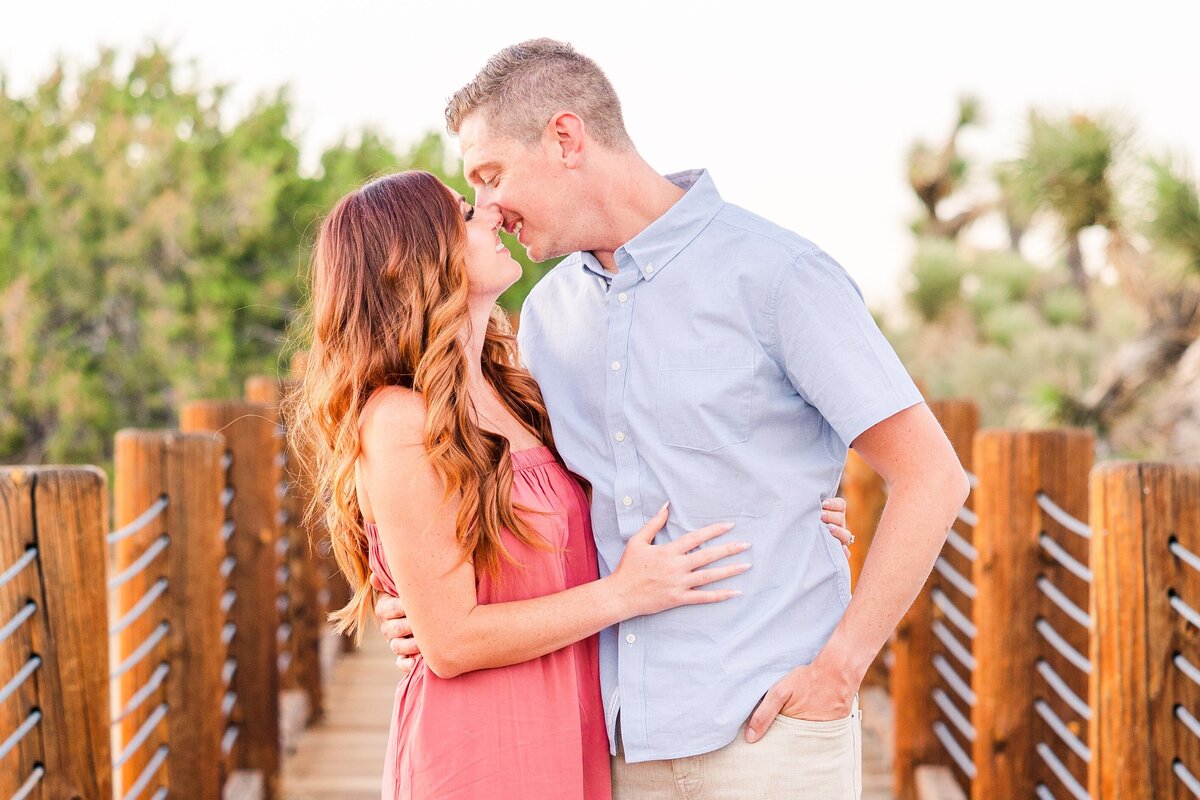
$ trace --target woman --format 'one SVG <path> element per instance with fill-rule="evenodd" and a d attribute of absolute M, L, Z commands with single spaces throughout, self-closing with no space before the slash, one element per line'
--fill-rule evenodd
<path fill-rule="evenodd" d="M 317 498 L 340 567 L 354 591 L 347 606 L 331 615 L 340 630 L 360 635 L 370 609 L 371 571 L 387 592 L 402 598 L 422 655 L 398 688 L 385 769 L 384 798 L 549 798 L 608 800 L 608 747 L 600 696 L 596 632 L 618 621 L 683 605 L 727 601 L 738 592 L 709 586 L 750 567 L 727 560 L 749 546 L 721 538 L 733 525 L 713 524 L 661 546 L 652 543 L 669 515 L 666 505 L 630 540 L 615 572 L 599 579 L 585 490 L 558 458 L 542 398 L 532 378 L 518 364 L 514 337 L 495 301 L 521 274 L 498 235 L 500 213 L 474 209 L 428 173 L 407 172 L 378 179 L 343 198 L 324 221 L 315 249 L 311 303 L 312 341 L 303 380 L 290 400 L 291 433 L 314 460 Z"/>

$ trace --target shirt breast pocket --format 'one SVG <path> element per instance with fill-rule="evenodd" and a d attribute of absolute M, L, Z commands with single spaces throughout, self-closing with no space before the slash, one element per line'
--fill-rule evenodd
<path fill-rule="evenodd" d="M 709 347 L 690 349 L 670 349 L 660 353 L 657 381 L 657 414 L 661 441 L 666 445 L 702 451 L 712 451 L 749 439 L 753 394 L 754 352 L 752 347 Z"/>

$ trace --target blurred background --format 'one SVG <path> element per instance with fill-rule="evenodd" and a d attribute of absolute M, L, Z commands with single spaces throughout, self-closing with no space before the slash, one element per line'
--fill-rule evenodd
<path fill-rule="evenodd" d="M 664 172 L 706 166 L 726 197 L 819 242 L 849 269 L 904 360 L 931 395 L 974 397 L 987 425 L 1081 425 L 1097 431 L 1100 453 L 1169 460 L 1200 446 L 1200 224 L 1195 166 L 1200 155 L 1200 118 L 1193 47 L 1200 16 L 1195 4 L 1043 2 L 789 5 L 705 2 L 562 4 L 232 2 L 197 4 L 138 2 L 20 4 L 0 12 L 0 462 L 108 464 L 118 427 L 171 425 L 180 401 L 236 394 L 247 375 L 282 371 L 315 223 L 338 196 L 378 172 L 420 166 L 462 185 L 455 143 L 442 130 L 443 101 L 503 45 L 542 34 L 570 41 L 605 67 L 623 100 L 628 126 L 643 155 Z M 513 312 L 548 265 L 527 264 L 526 277 L 502 301 Z"/>

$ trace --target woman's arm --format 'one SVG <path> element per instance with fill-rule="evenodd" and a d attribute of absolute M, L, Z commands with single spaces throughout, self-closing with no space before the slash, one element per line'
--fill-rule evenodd
<path fill-rule="evenodd" d="M 376 592 L 375 614 L 380 623 L 380 631 L 389 644 L 389 648 L 397 658 L 397 666 L 406 671 L 412 668 L 413 657 L 422 654 L 400 600 L 389 593 L 373 571 L 370 575 L 370 581 Z M 840 496 L 825 499 L 822 503 L 822 520 L 827 523 L 830 533 L 841 545 L 846 557 L 850 558 L 850 546 L 853 542 L 854 536 L 846 526 L 847 501 Z"/>
<path fill-rule="evenodd" d="M 694 531 L 669 544 L 653 545 L 654 535 L 667 520 L 666 507 L 630 541 L 620 564 L 611 576 L 567 590 L 531 600 L 482 605 L 477 602 L 474 567 L 464 560 L 455 536 L 456 498 L 443 502 L 444 486 L 429 462 L 423 443 L 425 408 L 421 395 L 394 387 L 379 393 L 363 412 L 359 477 L 377 526 L 388 565 L 427 664 L 440 678 L 530 660 L 585 638 L 621 620 L 686 604 L 717 602 L 739 594 L 730 590 L 704 590 L 696 588 L 741 573 L 750 565 L 742 564 L 706 569 L 701 568 L 747 549 L 745 543 L 728 543 L 689 553 L 699 544 L 727 532 L 732 525 L 714 525 Z"/>

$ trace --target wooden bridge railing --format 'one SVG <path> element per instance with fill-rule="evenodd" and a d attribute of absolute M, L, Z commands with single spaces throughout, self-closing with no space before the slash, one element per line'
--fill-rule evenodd
<path fill-rule="evenodd" d="M 281 386 L 262 380 L 247 387 L 253 403 L 191 403 L 182 413 L 185 431 L 124 431 L 118 435 L 113 528 L 110 532 L 104 477 L 92 468 L 0 468 L 0 767 L 0 797 L 277 797 L 280 754 L 280 692 L 303 698 L 310 718 L 321 709 L 321 619 L 346 587 L 330 579 L 332 564 L 297 526 L 306 480 L 295 472 L 302 460 L 286 452 L 275 407 Z M 916 798 L 920 766 L 936 765 L 957 789 L 973 797 L 1118 798 L 1200 796 L 1200 467 L 1114 462 L 1092 467 L 1093 439 L 1082 431 L 978 431 L 978 411 L 967 400 L 931 403 L 973 479 L 973 490 L 928 583 L 895 635 L 884 671 L 894 696 L 897 795 Z"/>
<path fill-rule="evenodd" d="M 1106 800 L 1135 798 L 1200 797 L 1200 624 L 1200 466 L 1117 462 L 1099 465 L 1091 476 L 1091 515 L 1095 532 L 1091 540 L 1095 630 L 1104 633 L 1091 639 L 1090 659 L 1095 669 L 1089 698 L 1095 719 L 1089 731 L 1090 761 L 1089 784 L 1092 798 Z"/>
<path fill-rule="evenodd" d="M 978 415 L 969 400 L 930 403 L 971 475 L 973 488 L 926 586 L 896 632 L 886 658 L 893 701 L 895 795 L 905 800 L 919 797 L 919 771 L 934 766 L 944 774 L 936 784 L 977 800 L 1008 797 L 1096 799 L 1200 796 L 1200 498 L 1200 466 L 1112 462 L 1093 467 L 1093 437 L 1083 430 L 977 430 Z"/>
<path fill-rule="evenodd" d="M 331 652 L 325 614 L 346 589 L 328 578 L 336 570 L 300 526 L 306 484 L 290 462 L 276 407 L 282 386 L 273 380 L 254 379 L 246 389 L 253 402 L 197 402 L 181 409 L 182 431 L 124 430 L 116 438 L 112 528 L 104 474 L 92 468 L 0 468 L 0 797 L 181 798 L 278 798 L 281 750 L 293 744 L 299 729 L 320 714 L 323 670 Z M 293 708 L 291 741 L 281 740 L 280 708 Z"/>
<path fill-rule="evenodd" d="M 117 435 L 115 453 L 114 520 L 117 530 L 107 536 L 110 646 L 115 797 L 165 796 L 171 787 L 186 786 L 198 796 L 220 795 L 219 751 L 221 732 L 211 711 L 220 695 L 221 638 L 220 525 L 222 519 L 220 465 L 225 446 L 221 436 L 170 431 L 124 430 Z"/>
<path fill-rule="evenodd" d="M 108 797 L 112 795 L 109 707 L 108 644 L 103 563 L 108 501 L 105 474 L 91 467 L 0 467 L 0 670 L 0 797 Z"/>

